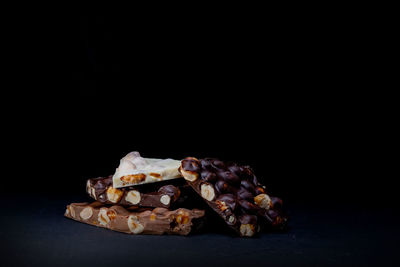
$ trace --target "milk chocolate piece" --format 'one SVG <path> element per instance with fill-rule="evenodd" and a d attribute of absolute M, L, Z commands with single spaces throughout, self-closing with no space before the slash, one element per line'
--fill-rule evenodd
<path fill-rule="evenodd" d="M 112 186 L 112 175 L 107 177 L 101 177 L 89 179 L 86 186 L 86 191 L 89 195 L 89 196 L 102 203 L 109 204 L 127 206 L 152 207 L 160 207 L 169 208 L 171 204 L 179 198 L 180 194 L 179 188 L 172 185 L 165 185 L 158 188 L 155 186 L 146 186 L 146 185 L 134 187 L 121 188 L 117 189 Z"/>
<path fill-rule="evenodd" d="M 260 230 L 261 219 L 268 225 L 280 229 L 285 227 L 287 219 L 282 210 L 282 201 L 278 198 L 269 196 L 266 192 L 265 187 L 259 183 L 250 166 L 241 166 L 231 162 L 225 162 L 212 158 L 200 159 L 189 157 L 182 160 L 179 170 L 183 176 L 196 192 L 205 200 L 207 204 L 223 218 L 227 224 L 241 236 L 252 236 Z"/>
<path fill-rule="evenodd" d="M 202 220 L 205 214 L 204 210 L 193 209 L 193 210 L 180 208 L 172 211 L 164 208 L 146 209 L 131 208 L 126 209 L 117 205 L 108 207 L 98 201 L 91 203 L 73 203 L 67 206 L 65 213 L 65 217 L 73 219 L 77 221 L 96 226 L 101 227 L 120 232 L 131 234 L 148 234 L 159 235 L 166 234 L 187 235 L 197 230 L 202 224 Z"/>

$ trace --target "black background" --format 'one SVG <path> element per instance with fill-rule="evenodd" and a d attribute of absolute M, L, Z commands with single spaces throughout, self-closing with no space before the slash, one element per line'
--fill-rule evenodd
<path fill-rule="evenodd" d="M 6 179 L 1 191 L 4 197 L 32 196 L 31 204 L 23 207 L 31 212 L 35 198 L 56 217 L 62 215 L 65 203 L 83 200 L 86 178 L 112 174 L 123 156 L 136 149 L 145 157 L 169 157 L 179 159 L 187 156 L 220 158 L 250 165 L 272 194 L 283 198 L 291 214 L 297 214 L 297 224 L 300 218 L 331 216 L 330 223 L 342 225 L 340 233 L 346 233 L 348 218 L 364 214 L 350 224 L 348 230 L 361 229 L 359 235 L 385 227 L 369 225 L 399 219 L 393 214 L 395 189 L 387 184 L 390 176 L 382 163 L 387 155 L 378 149 L 386 146 L 386 140 L 377 135 L 391 126 L 386 123 L 387 117 L 378 114 L 380 99 L 365 86 L 375 82 L 367 70 L 373 58 L 366 55 L 362 29 L 351 24 L 341 24 L 337 21 L 321 23 L 323 18 L 254 16 L 222 19 L 215 21 L 203 19 L 189 25 L 173 17 L 161 23 L 150 19 L 141 20 L 118 14 L 89 16 L 59 15 L 40 16 L 19 22 L 19 31 L 13 32 L 17 57 L 12 64 L 19 70 L 12 96 L 14 117 L 6 116 L 14 146 L 12 157 L 13 179 Z M 322 264 L 357 263 L 360 258 L 367 259 L 368 249 L 349 257 L 349 261 L 335 260 L 338 255 L 332 253 L 328 262 L 324 256 L 326 249 L 302 252 L 317 261 L 295 262 L 301 264 Z M 316 219 L 306 225 L 306 244 L 316 244 L 312 237 L 313 229 L 318 228 Z M 11 250 L 17 251 L 24 238 L 8 236 L 12 240 Z M 372 263 L 382 260 L 379 249 L 373 248 L 377 255 Z M 23 187 L 14 190 L 16 178 Z M 321 232 L 329 236 L 333 233 L 324 228 Z M 286 248 L 283 237 L 278 247 Z M 346 244 L 346 236 L 337 244 Z M 382 221 L 376 219 L 375 214 L 382 216 Z M 355 238 L 352 247 L 361 240 Z M 246 243 L 245 248 L 250 249 L 253 245 Z M 25 168 L 30 172 L 17 173 Z M 296 230 L 296 222 L 290 228 Z M 53 214 L 59 208 L 60 214 Z"/>

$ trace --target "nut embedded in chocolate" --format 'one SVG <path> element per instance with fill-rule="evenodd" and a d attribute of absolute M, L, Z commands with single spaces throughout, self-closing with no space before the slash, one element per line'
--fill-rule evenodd
<path fill-rule="evenodd" d="M 106 225 L 110 222 L 110 219 L 107 214 L 107 209 L 102 208 L 102 210 L 101 208 L 98 214 L 98 221 L 100 224 L 105 226 Z"/>
<path fill-rule="evenodd" d="M 137 217 L 138 216 L 130 215 L 127 222 L 130 230 L 133 234 L 138 234 L 144 231 L 144 226 L 142 225 Z"/>
<path fill-rule="evenodd" d="M 80 212 L 80 216 L 83 220 L 87 220 L 91 218 L 93 214 L 93 209 L 91 207 L 87 207 L 85 208 Z"/>
<path fill-rule="evenodd" d="M 197 159 L 195 160 L 192 158 L 187 158 L 182 161 L 182 165 L 180 166 L 178 170 L 187 181 L 193 182 L 198 179 L 199 176 L 198 171 L 200 168 Z"/>
<path fill-rule="evenodd" d="M 246 180 L 242 180 L 240 183 L 241 187 L 246 189 L 247 190 L 251 193 L 254 194 L 255 192 L 255 187 L 250 181 Z"/>
<path fill-rule="evenodd" d="M 217 201 L 223 202 L 227 206 L 233 211 L 235 210 L 237 206 L 237 202 L 235 196 L 232 194 L 223 194 L 219 196 L 218 195 Z"/>
<path fill-rule="evenodd" d="M 170 199 L 171 199 L 169 195 L 162 195 L 160 199 L 160 202 L 165 205 L 169 205 L 170 201 Z"/>
<path fill-rule="evenodd" d="M 240 232 L 242 236 L 245 236 L 250 237 L 254 235 L 255 234 L 258 227 L 257 222 L 257 217 L 253 215 L 243 215 L 239 217 L 239 222 L 241 223 L 240 228 Z"/>
<path fill-rule="evenodd" d="M 137 205 L 140 201 L 141 199 L 140 192 L 139 192 L 135 190 L 130 190 L 126 195 L 125 200 L 133 205 Z"/>
<path fill-rule="evenodd" d="M 239 177 L 235 174 L 233 172 L 227 171 L 221 171 L 223 172 L 218 172 L 217 175 L 221 179 L 229 184 L 233 185 L 237 185 L 241 183 L 241 181 Z"/>
<path fill-rule="evenodd" d="M 209 201 L 212 201 L 215 197 L 215 191 L 212 185 L 207 183 L 203 183 L 202 185 L 201 183 L 201 196 L 205 199 Z"/>
<path fill-rule="evenodd" d="M 224 162 L 221 161 L 217 159 L 213 159 L 212 161 L 211 159 L 211 164 L 214 168 L 218 170 L 219 169 L 223 169 L 221 170 L 225 169 L 225 165 Z"/>
<path fill-rule="evenodd" d="M 173 201 L 175 201 L 179 198 L 180 194 L 180 190 L 176 187 L 172 185 L 166 185 L 159 188 L 158 192 L 163 193 L 171 197 Z"/>
<path fill-rule="evenodd" d="M 244 188 L 242 186 L 237 192 L 236 194 L 239 199 L 241 199 L 252 200 L 254 197 L 254 195 Z"/>
<path fill-rule="evenodd" d="M 199 172 L 198 171 L 200 170 L 199 161 L 197 159 L 193 158 L 187 158 L 182 161 L 182 165 L 185 171 Z"/>
<path fill-rule="evenodd" d="M 254 202 L 261 208 L 269 209 L 271 205 L 271 198 L 266 194 L 260 194 L 255 197 L 254 198 Z"/>
<path fill-rule="evenodd" d="M 227 193 L 234 193 L 235 191 L 235 189 L 231 186 L 225 182 L 220 180 L 215 183 L 215 187 L 219 194 Z"/>
<path fill-rule="evenodd" d="M 248 212 L 253 213 L 257 212 L 259 208 L 259 207 L 252 203 L 244 199 L 242 199 L 238 201 L 239 205 L 245 210 Z"/>
<path fill-rule="evenodd" d="M 124 193 L 120 190 L 112 187 L 109 187 L 107 190 L 107 197 L 110 202 L 114 203 L 118 203 L 120 200 L 123 194 Z"/>

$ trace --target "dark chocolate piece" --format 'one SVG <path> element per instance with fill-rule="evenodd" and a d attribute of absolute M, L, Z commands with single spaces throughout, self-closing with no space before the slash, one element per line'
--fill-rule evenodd
<path fill-rule="evenodd" d="M 278 198 L 269 196 L 266 192 L 264 187 L 258 181 L 252 170 L 249 166 L 241 166 L 231 162 L 226 162 L 216 159 L 208 158 L 199 160 L 192 157 L 183 159 L 179 170 L 183 176 L 196 192 L 205 199 L 207 204 L 219 214 L 229 226 L 242 236 L 253 236 L 260 228 L 260 219 L 265 221 L 270 226 L 281 229 L 285 227 L 287 219 L 282 210 L 282 201 Z"/>
<path fill-rule="evenodd" d="M 97 202 L 90 203 L 73 203 L 68 205 L 64 215 L 68 218 L 88 224 L 130 234 L 150 234 L 159 235 L 166 234 L 187 235 L 197 230 L 202 223 L 205 214 L 204 210 L 193 209 L 193 210 L 180 208 L 172 211 L 165 208 L 145 209 L 140 209 L 132 211 L 117 205 L 109 207 L 106 207 L 103 203 Z"/>
<path fill-rule="evenodd" d="M 165 185 L 157 189 L 157 186 L 141 186 L 122 188 L 117 189 L 112 187 L 112 175 L 107 177 L 103 177 L 88 179 L 86 187 L 86 191 L 89 195 L 89 196 L 102 203 L 126 206 L 155 207 L 160 207 L 169 208 L 171 204 L 179 198 L 180 192 L 179 188 L 178 188 L 173 185 Z"/>

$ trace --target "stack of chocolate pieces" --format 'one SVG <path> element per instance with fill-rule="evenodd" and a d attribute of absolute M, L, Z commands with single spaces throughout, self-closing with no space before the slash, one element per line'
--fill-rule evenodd
<path fill-rule="evenodd" d="M 138 152 L 131 152 L 120 161 L 120 165 L 112 176 L 89 179 L 86 185 L 86 193 L 96 201 L 89 203 L 73 203 L 67 206 L 65 216 L 81 222 L 121 232 L 132 234 L 170 234 L 187 235 L 201 229 L 206 218 L 206 209 L 211 208 L 223 219 L 225 223 L 239 235 L 248 237 L 253 236 L 264 227 L 272 229 L 285 229 L 287 219 L 282 209 L 282 202 L 279 198 L 268 195 L 265 186 L 261 185 L 249 166 L 241 166 L 231 162 L 224 162 L 213 158 L 199 159 L 190 157 L 180 161 L 169 159 L 158 159 L 142 158 Z"/>

